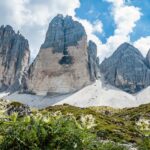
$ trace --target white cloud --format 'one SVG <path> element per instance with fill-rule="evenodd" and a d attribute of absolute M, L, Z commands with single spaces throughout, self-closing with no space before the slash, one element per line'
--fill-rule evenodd
<path fill-rule="evenodd" d="M 88 41 L 91 40 L 95 42 L 97 46 L 98 52 L 99 54 L 97 55 L 103 55 L 103 51 L 100 51 L 100 50 L 102 43 L 98 37 L 93 33 L 98 32 L 100 32 L 101 34 L 102 30 L 102 26 L 103 26 L 101 22 L 99 21 L 95 24 L 94 22 L 93 24 L 89 22 L 89 21 L 85 19 L 75 18 L 75 19 L 81 23 L 84 27 L 87 34 Z M 95 30 L 95 25 L 98 26 L 99 26 L 98 29 Z M 101 24 L 100 26 L 98 25 Z"/>
<path fill-rule="evenodd" d="M 97 20 L 92 23 L 85 19 L 81 19 L 76 17 L 75 9 L 80 7 L 80 0 L 10 0 L 0 1 L 0 24 L 9 24 L 13 26 L 16 30 L 20 30 L 23 35 L 30 41 L 31 57 L 35 57 L 39 50 L 40 46 L 44 40 L 46 31 L 49 23 L 53 17 L 60 13 L 65 15 L 69 14 L 75 19 L 81 22 L 85 28 L 88 36 L 88 40 L 93 40 L 97 44 L 98 50 L 98 55 L 102 61 L 106 57 L 110 56 L 121 43 L 126 42 L 130 42 L 130 35 L 133 31 L 133 30 L 141 16 L 142 15 L 139 8 L 132 6 L 127 6 L 124 0 L 104 0 L 112 4 L 113 7 L 111 11 L 111 14 L 114 19 L 115 25 L 116 23 L 116 28 L 113 36 L 108 37 L 106 44 L 103 44 L 100 40 L 94 33 L 103 33 L 103 25 L 101 21 Z M 135 42 L 134 41 L 134 45 L 141 50 L 144 55 L 147 52 L 149 44 L 149 37 L 145 37 L 147 38 L 142 38 Z"/>
<path fill-rule="evenodd" d="M 9 24 L 7 23 L 11 23 L 14 26 L 18 27 L 22 25 L 26 22 L 26 18 L 27 20 L 29 13 L 30 15 L 30 11 L 26 8 L 26 5 L 30 2 L 27 0 L 11 0 L 11 3 L 10 0 L 6 0 L 4 1 L 0 1 L 0 8 L 1 12 L 0 14 L 0 18 L 3 18 L 0 21 L 1 25 L 3 23 Z"/>
<path fill-rule="evenodd" d="M 124 5 L 124 0 L 105 0 L 111 3 L 114 3 L 112 4 L 116 7 L 120 7 Z"/>
<path fill-rule="evenodd" d="M 130 35 L 133 31 L 134 27 L 136 26 L 136 22 L 140 19 L 141 15 L 142 15 L 139 8 L 132 6 L 128 6 L 126 5 L 124 0 L 107 0 L 107 2 L 112 3 L 113 7 L 111 13 L 114 19 L 115 25 L 116 23 L 116 28 L 114 32 L 114 35 L 109 37 L 107 40 L 106 44 L 102 44 L 100 47 L 99 51 L 102 51 L 99 56 L 101 59 L 101 60 L 105 58 L 103 57 L 107 57 L 109 56 L 116 50 L 118 46 L 124 42 L 130 42 Z"/>
<path fill-rule="evenodd" d="M 99 39 L 94 33 L 102 33 L 103 28 L 103 24 L 100 20 L 96 20 L 93 24 L 91 23 L 87 20 L 81 19 L 76 17 L 75 10 L 76 8 L 80 7 L 80 1 L 78 0 L 11 0 L 10 4 L 10 0 L 6 0 L 4 1 L 0 1 L 0 8 L 1 12 L 0 17 L 4 19 L 0 19 L 0 24 L 9 24 L 13 26 L 15 30 L 20 30 L 23 35 L 28 39 L 30 44 L 31 54 L 32 59 L 36 56 L 39 50 L 42 43 L 43 43 L 48 25 L 52 18 L 59 14 L 67 15 L 67 14 L 71 16 L 76 20 L 80 21 L 83 25 L 84 26 L 88 36 L 88 40 L 92 40 L 96 43 L 98 47 L 101 45 L 101 41 Z M 13 6 L 12 8 L 12 4 L 13 2 Z M 4 18 L 3 16 L 5 16 L 5 20 Z"/>
<path fill-rule="evenodd" d="M 139 8 L 132 6 L 128 6 L 122 5 L 119 7 L 114 8 L 114 18 L 117 28 L 115 31 L 115 34 L 120 35 L 127 36 L 131 33 L 133 32 L 133 28 L 136 26 L 136 22 L 140 19 L 141 14 Z"/>
<path fill-rule="evenodd" d="M 96 20 L 95 22 L 94 20 L 93 27 L 93 32 L 95 32 L 102 33 L 103 31 L 103 25 L 101 21 L 100 20 Z"/>
<path fill-rule="evenodd" d="M 68 14 L 74 17 L 75 15 L 75 9 L 79 7 L 81 5 L 80 4 L 79 0 L 29 0 L 3 0 L 5 1 L 0 1 L 0 24 L 8 24 L 12 25 L 15 30 L 20 30 L 23 35 L 28 39 L 30 43 L 31 55 L 33 57 L 35 57 L 39 50 L 40 46 L 44 40 L 47 28 L 49 23 L 53 17 L 60 13 L 66 15 Z"/>
<path fill-rule="evenodd" d="M 148 51 L 150 48 L 150 36 L 146 36 L 148 37 L 141 37 L 141 38 L 134 42 L 134 46 L 140 50 L 142 52 L 143 56 L 146 56 Z"/>

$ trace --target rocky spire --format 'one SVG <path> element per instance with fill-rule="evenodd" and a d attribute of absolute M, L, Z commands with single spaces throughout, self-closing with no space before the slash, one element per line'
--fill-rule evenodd
<path fill-rule="evenodd" d="M 99 67 L 99 58 L 97 56 L 97 48 L 96 44 L 92 41 L 90 40 L 88 44 L 88 57 L 89 69 L 91 81 L 94 81 L 99 78 L 100 74 Z"/>
<path fill-rule="evenodd" d="M 30 54 L 28 41 L 19 33 L 15 33 L 15 32 L 11 26 L 7 25 L 8 26 L 1 26 L 0 29 L 0 90 L 4 90 L 9 89 L 14 90 L 18 89 L 21 85 L 22 79 L 24 72 L 27 68 L 29 64 L 29 62 Z M 14 85 L 15 83 L 15 87 Z"/>
<path fill-rule="evenodd" d="M 96 49 L 95 45 L 90 44 L 88 51 L 87 45 L 87 37 L 83 26 L 78 22 L 74 20 L 69 16 L 63 17 L 62 15 L 58 15 L 50 22 L 48 30 L 46 34 L 45 42 L 42 45 L 39 53 L 33 64 L 31 66 L 29 70 L 28 90 L 34 93 L 45 95 L 46 94 L 61 94 L 74 92 L 91 83 L 90 77 L 90 70 L 92 73 L 91 72 L 92 79 L 95 74 L 95 63 L 94 59 L 96 58 Z M 89 65 L 89 58 L 93 64 Z M 88 56 L 92 54 L 94 56 Z M 89 72 L 89 67 L 91 67 Z"/>
<path fill-rule="evenodd" d="M 77 41 L 80 41 L 83 36 L 86 35 L 84 28 L 79 22 L 73 20 L 71 16 L 62 17 L 64 16 L 60 14 L 53 18 L 49 25 L 48 32 L 47 30 L 45 41 L 42 45 L 41 48 L 47 48 L 52 47 L 54 52 L 58 52 L 63 53 L 61 52 L 65 53 L 67 49 L 67 47 L 77 45 Z"/>

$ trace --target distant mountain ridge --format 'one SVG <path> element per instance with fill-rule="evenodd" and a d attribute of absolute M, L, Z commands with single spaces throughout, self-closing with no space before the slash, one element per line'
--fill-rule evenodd
<path fill-rule="evenodd" d="M 101 73 L 103 74 L 106 81 L 112 85 L 113 85 L 127 92 L 131 93 L 135 93 L 149 86 L 150 84 L 150 68 L 149 64 L 150 60 L 149 54 L 150 52 L 148 52 L 146 59 L 143 57 L 139 50 L 128 43 L 123 43 L 111 56 L 103 61 L 100 66 Z"/>

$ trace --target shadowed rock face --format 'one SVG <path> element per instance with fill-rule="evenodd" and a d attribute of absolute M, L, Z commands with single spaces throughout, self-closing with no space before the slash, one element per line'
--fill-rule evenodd
<path fill-rule="evenodd" d="M 114 52 L 112 56 L 106 59 L 101 63 L 100 68 L 100 69 L 104 76 L 106 81 L 111 84 L 127 92 L 131 93 L 135 93 L 146 87 L 150 85 L 150 69 L 147 64 L 145 59 L 140 52 L 140 51 L 131 45 L 127 43 L 124 43 Z"/>
<path fill-rule="evenodd" d="M 11 26 L 7 25 L 8 26 L 1 26 L 0 29 L 0 90 L 7 90 L 5 89 L 17 90 L 21 86 L 24 74 L 29 64 L 30 53 L 29 48 L 28 42 L 19 32 L 16 34 Z"/>
<path fill-rule="evenodd" d="M 29 70 L 29 78 L 27 83 L 28 87 L 28 91 L 30 91 L 34 93 L 43 95 L 48 94 L 61 94 L 74 92 L 91 83 L 90 75 L 90 71 L 93 72 L 94 62 L 92 62 L 96 57 L 96 47 L 92 48 L 91 43 L 88 51 L 87 44 L 87 37 L 83 26 L 79 22 L 75 21 L 69 16 L 63 17 L 62 15 L 58 15 L 50 22 L 48 30 L 46 34 L 45 42 L 42 45 L 39 53 Z M 93 64 L 90 67 L 89 62 L 89 58 Z M 95 73 L 91 73 L 93 79 L 94 78 Z M 88 56 L 91 55 L 93 56 Z"/>

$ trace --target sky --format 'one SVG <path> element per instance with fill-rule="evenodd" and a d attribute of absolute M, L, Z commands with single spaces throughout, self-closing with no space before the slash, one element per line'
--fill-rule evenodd
<path fill-rule="evenodd" d="M 93 41 L 97 44 L 98 54 L 100 61 L 109 56 L 116 50 L 118 46 L 124 42 L 129 42 L 141 51 L 141 52 L 145 57 L 150 47 L 150 0 L 10 0 L 6 0 L 4 1 L 0 1 L 0 25 L 6 25 L 8 24 L 12 26 L 17 33 L 18 29 L 25 37 L 29 41 L 31 53 L 31 58 L 34 59 L 38 52 L 42 43 L 43 43 L 48 26 L 53 17 L 54 17 L 58 14 L 68 15 L 72 16 L 75 20 L 79 21 L 84 27 L 86 31 L 88 39 Z"/>

